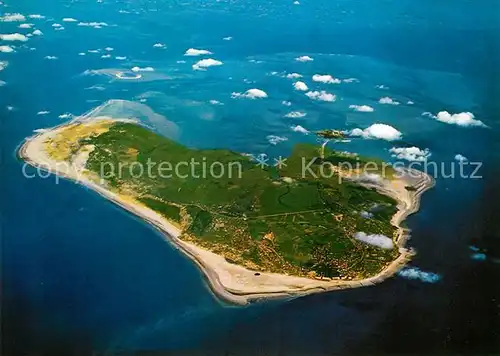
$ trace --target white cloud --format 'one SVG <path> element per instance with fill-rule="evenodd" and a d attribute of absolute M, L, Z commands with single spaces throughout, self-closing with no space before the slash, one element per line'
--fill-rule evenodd
<path fill-rule="evenodd" d="M 156 43 L 152 46 L 155 48 L 166 48 L 166 45 L 161 43 Z"/>
<path fill-rule="evenodd" d="M 446 111 L 442 111 L 437 114 L 436 119 L 439 121 L 450 124 L 453 124 L 464 127 L 476 126 L 483 127 L 487 127 L 484 123 L 479 120 L 474 119 L 475 115 L 469 112 L 464 112 L 456 114 L 451 114 Z"/>
<path fill-rule="evenodd" d="M 302 62 L 304 62 L 313 61 L 314 59 L 308 56 L 301 56 L 294 59 L 297 61 Z"/>
<path fill-rule="evenodd" d="M 98 49 L 96 50 L 88 50 L 88 53 L 98 53 L 101 51 Z"/>
<path fill-rule="evenodd" d="M 212 100 L 209 101 L 210 104 L 215 105 L 224 105 L 224 104 L 217 100 L 212 99 Z"/>
<path fill-rule="evenodd" d="M 49 111 L 40 111 L 36 114 L 39 115 L 46 115 L 50 113 Z"/>
<path fill-rule="evenodd" d="M 471 259 L 478 261 L 485 261 L 487 259 L 487 255 L 484 253 L 475 253 L 471 255 Z"/>
<path fill-rule="evenodd" d="M 288 138 L 284 137 L 282 137 L 274 135 L 269 135 L 266 137 L 269 143 L 273 145 L 276 145 L 282 142 L 284 142 L 288 140 Z"/>
<path fill-rule="evenodd" d="M 63 18 L 62 21 L 65 22 L 77 22 L 79 21 L 73 18 Z"/>
<path fill-rule="evenodd" d="M 298 81 L 293 84 L 295 89 L 295 90 L 302 91 L 307 91 L 309 89 L 307 85 L 303 82 L 302 81 Z"/>
<path fill-rule="evenodd" d="M 20 41 L 24 42 L 28 41 L 28 38 L 24 35 L 19 33 L 16 33 L 12 34 L 0 34 L 0 40 L 9 41 Z"/>
<path fill-rule="evenodd" d="M 12 14 L 6 14 L 2 17 L 0 17 L 0 21 L 3 22 L 21 22 L 26 21 L 26 17 L 23 15 L 18 13 L 14 13 Z"/>
<path fill-rule="evenodd" d="M 461 154 L 456 154 L 454 158 L 456 160 L 460 162 L 467 162 L 468 160 L 469 159 Z"/>
<path fill-rule="evenodd" d="M 374 216 L 373 213 L 365 211 L 361 211 L 360 214 L 361 217 L 368 219 L 372 218 Z"/>
<path fill-rule="evenodd" d="M 106 51 L 110 52 L 115 50 L 113 49 L 115 48 L 110 47 L 106 47 L 105 50 Z"/>
<path fill-rule="evenodd" d="M 439 281 L 441 277 L 437 274 L 423 271 L 418 268 L 414 267 L 410 267 L 399 271 L 398 275 L 404 278 L 412 280 L 419 280 L 423 282 L 430 283 L 435 283 Z"/>
<path fill-rule="evenodd" d="M 292 131 L 302 133 L 307 135 L 308 133 L 309 135 L 309 131 L 300 125 L 295 125 L 297 126 L 291 126 Z"/>
<path fill-rule="evenodd" d="M 222 39 L 226 41 L 230 41 L 234 38 L 230 36 L 226 37 L 225 37 Z"/>
<path fill-rule="evenodd" d="M 400 103 L 396 101 L 389 97 L 383 97 L 379 99 L 379 103 L 382 104 L 395 105 L 399 105 Z"/>
<path fill-rule="evenodd" d="M 314 100 L 316 100 L 328 102 L 333 102 L 336 100 L 336 96 L 333 94 L 328 93 L 325 91 L 309 91 L 311 92 L 307 92 L 305 95 Z"/>
<path fill-rule="evenodd" d="M 5 70 L 3 69 L 7 68 L 8 64 L 8 62 L 2 61 L 0 61 L 0 71 Z"/>
<path fill-rule="evenodd" d="M 23 23 L 24 24 L 20 24 L 18 27 L 18 28 L 23 29 L 29 29 L 34 25 L 30 23 Z"/>
<path fill-rule="evenodd" d="M 413 101 L 409 100 L 407 101 L 407 105 L 412 105 L 415 103 Z"/>
<path fill-rule="evenodd" d="M 106 59 L 111 58 L 111 55 L 109 54 L 104 54 L 106 55 L 102 55 L 101 58 Z"/>
<path fill-rule="evenodd" d="M 86 53 L 85 52 L 81 52 L 77 54 L 80 56 L 86 56 Z"/>
<path fill-rule="evenodd" d="M 53 25 L 52 23 L 52 27 L 57 28 L 64 27 L 62 25 L 58 23 L 54 23 Z"/>
<path fill-rule="evenodd" d="M 363 172 L 364 173 L 352 176 L 352 180 L 353 179 L 360 182 L 373 184 L 378 185 L 382 184 L 384 180 L 382 176 L 378 175 L 379 174 Z"/>
<path fill-rule="evenodd" d="M 29 18 L 34 19 L 45 19 L 45 16 L 38 14 L 31 14 L 33 15 L 28 15 Z"/>
<path fill-rule="evenodd" d="M 61 119 L 68 119 L 73 117 L 73 114 L 69 113 L 67 113 L 57 116 Z"/>
<path fill-rule="evenodd" d="M 285 115 L 284 117 L 289 118 L 302 118 L 306 116 L 307 114 L 303 112 L 295 111 L 294 111 Z"/>
<path fill-rule="evenodd" d="M 289 101 L 282 101 L 281 104 L 288 107 L 292 105 L 293 104 Z"/>
<path fill-rule="evenodd" d="M 359 81 L 357 78 L 348 78 L 341 80 L 346 83 L 360 82 Z"/>
<path fill-rule="evenodd" d="M 44 58 L 48 60 L 56 60 L 59 58 L 55 56 L 45 56 Z"/>
<path fill-rule="evenodd" d="M 153 72 L 154 70 L 154 68 L 152 67 L 146 67 L 142 68 L 136 66 L 131 69 L 132 72 Z"/>
<path fill-rule="evenodd" d="M 424 112 L 420 115 L 424 116 L 431 117 L 429 118 L 437 119 L 437 116 L 436 116 L 430 112 Z"/>
<path fill-rule="evenodd" d="M 294 5 L 300 5 L 300 2 L 296 0 L 296 1 L 293 2 Z"/>
<path fill-rule="evenodd" d="M 214 66 L 219 66 L 223 65 L 223 62 L 210 58 L 208 59 L 204 59 L 199 61 L 193 65 L 192 66 L 193 70 L 206 70 L 206 68 Z"/>
<path fill-rule="evenodd" d="M 381 89 L 388 89 L 390 88 L 386 86 L 382 84 L 383 85 L 376 85 L 376 88 Z"/>
<path fill-rule="evenodd" d="M 128 58 L 125 56 L 116 56 L 115 59 L 120 60 L 125 60 Z"/>
<path fill-rule="evenodd" d="M 3 45 L 4 46 L 0 46 L 0 53 L 10 53 L 14 51 L 14 49 L 12 47 Z"/>
<path fill-rule="evenodd" d="M 312 80 L 316 82 L 319 82 L 327 84 L 340 84 L 341 82 L 341 80 L 334 78 L 330 75 L 325 75 L 315 74 L 314 76 L 313 74 Z"/>
<path fill-rule="evenodd" d="M 207 50 L 202 49 L 198 49 L 190 48 L 185 52 L 184 56 L 193 56 L 208 55 L 213 54 L 213 53 Z"/>
<path fill-rule="evenodd" d="M 108 25 L 107 23 L 103 22 L 79 22 L 77 26 L 85 27 L 89 27 L 98 28 L 107 27 Z"/>
<path fill-rule="evenodd" d="M 413 147 L 398 148 L 394 147 L 389 150 L 393 154 L 392 156 L 399 159 L 403 159 L 409 161 L 413 161 L 422 162 L 426 161 L 431 154 L 428 148 L 423 150 L 417 147 L 413 146 Z"/>
<path fill-rule="evenodd" d="M 357 136 L 362 137 L 368 139 L 381 139 L 385 140 L 390 141 L 401 139 L 402 133 L 393 127 L 389 125 L 385 124 L 376 123 L 365 129 L 358 128 L 351 130 L 349 134 L 352 136 Z"/>
<path fill-rule="evenodd" d="M 373 246 L 379 247 L 383 249 L 392 249 L 394 245 L 392 239 L 384 235 L 380 234 L 367 234 L 364 232 L 357 232 L 354 234 L 354 238 L 358 240 L 366 243 Z"/>
<path fill-rule="evenodd" d="M 262 90 L 258 89 L 250 89 L 245 92 L 246 93 L 241 93 L 233 92 L 232 94 L 232 98 L 244 98 L 255 99 L 266 98 L 268 97 L 267 93 Z"/>
<path fill-rule="evenodd" d="M 374 110 L 375 109 L 371 107 L 366 105 L 350 105 L 349 108 L 359 112 L 373 112 Z"/>
<path fill-rule="evenodd" d="M 297 79 L 303 77 L 301 74 L 297 73 L 289 73 L 291 74 L 287 74 L 286 77 L 286 78 L 291 79 Z"/>

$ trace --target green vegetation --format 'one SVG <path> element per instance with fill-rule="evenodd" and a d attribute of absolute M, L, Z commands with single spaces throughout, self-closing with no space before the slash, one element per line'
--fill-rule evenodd
<path fill-rule="evenodd" d="M 327 150 L 324 161 L 319 156 L 319 147 L 311 145 L 297 145 L 282 169 L 271 168 L 261 169 L 248 157 L 226 150 L 199 150 L 188 148 L 135 124 L 127 123 L 115 123 L 105 132 L 80 139 L 79 146 L 95 145 L 86 164 L 87 169 L 105 180 L 110 189 L 139 201 L 177 224 L 182 230 L 182 238 L 224 256 L 227 260 L 258 271 L 269 271 L 311 277 L 315 276 L 360 278 L 376 274 L 397 256 L 397 250 L 384 250 L 355 240 L 352 236 L 357 231 L 394 237 L 395 229 L 389 222 L 396 209 L 396 203 L 393 199 L 345 180 L 339 181 L 337 172 L 330 178 L 320 177 L 321 163 L 328 162 L 335 166 L 348 160 L 367 163 L 358 157 Z M 167 178 L 160 176 L 160 162 L 167 162 L 172 166 L 193 161 L 206 163 L 189 168 L 184 166 L 179 170 L 182 176 L 175 174 Z M 221 178 L 213 178 L 208 169 L 213 162 L 221 162 L 226 170 Z M 139 163 L 146 168 L 149 162 L 156 162 L 150 173 L 139 174 Z M 310 164 L 311 174 L 302 175 L 304 161 Z M 373 211 L 373 218 L 362 218 L 361 211 Z M 172 170 L 164 169 L 163 176 Z M 118 171 L 120 165 L 127 168 Z"/>

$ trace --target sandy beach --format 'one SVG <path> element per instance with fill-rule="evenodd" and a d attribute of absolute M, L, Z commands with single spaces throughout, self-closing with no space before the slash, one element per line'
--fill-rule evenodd
<path fill-rule="evenodd" d="M 72 165 L 64 165 L 51 159 L 44 149 L 43 143 L 68 126 L 63 125 L 47 130 L 41 130 L 35 135 L 27 139 L 17 152 L 21 158 L 31 165 L 77 182 L 95 191 L 130 212 L 140 217 L 154 226 L 162 232 L 166 240 L 190 259 L 200 268 L 210 288 L 218 297 L 226 302 L 243 305 L 255 300 L 273 298 L 291 298 L 313 293 L 369 286 L 379 283 L 394 275 L 410 261 L 414 253 L 404 247 L 410 231 L 400 225 L 411 214 L 418 211 L 422 194 L 434 185 L 434 180 L 423 172 L 406 170 L 405 177 L 394 181 L 386 181 L 382 184 L 362 184 L 376 189 L 380 192 L 396 199 L 398 203 L 398 210 L 391 220 L 392 224 L 398 228 L 395 244 L 399 247 L 400 255 L 377 275 L 366 279 L 358 280 L 319 280 L 274 273 L 256 272 L 228 262 L 223 257 L 180 239 L 181 231 L 161 215 L 137 202 L 123 197 L 94 182 L 82 173 L 85 161 Z M 415 190 L 406 190 L 407 185 L 413 186 Z"/>

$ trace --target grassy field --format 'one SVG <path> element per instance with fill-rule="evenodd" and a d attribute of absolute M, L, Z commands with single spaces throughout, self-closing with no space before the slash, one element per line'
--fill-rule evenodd
<path fill-rule="evenodd" d="M 94 145 L 85 168 L 104 179 L 111 189 L 125 193 L 163 215 L 182 229 L 182 238 L 223 255 L 227 260 L 258 271 L 269 271 L 304 276 L 359 278 L 375 274 L 396 257 L 397 249 L 385 250 L 357 241 L 352 237 L 355 232 L 377 233 L 392 237 L 396 230 L 389 222 L 396 209 L 396 203 L 393 199 L 347 181 L 339 182 L 336 174 L 329 179 L 302 174 L 302 160 L 312 161 L 311 170 L 318 173 L 322 162 L 327 161 L 334 165 L 350 160 L 363 163 L 363 159 L 332 151 L 326 149 L 324 161 L 319 158 L 319 147 L 311 145 L 297 145 L 288 159 L 287 166 L 281 169 L 271 168 L 261 169 L 248 157 L 226 150 L 197 150 L 188 148 L 133 123 L 116 123 L 95 134 L 79 137 L 78 146 Z M 191 171 L 184 165 L 181 173 L 188 176 L 161 177 L 158 162 L 168 162 L 173 166 L 193 159 L 197 162 L 205 162 L 207 168 L 214 162 L 220 162 L 226 167 L 233 167 L 220 178 L 203 177 L 203 168 L 200 164 Z M 139 163 L 145 168 L 149 161 L 158 163 L 149 174 L 139 174 Z M 370 218 L 361 217 L 361 211 L 371 211 L 374 215 Z M 117 168 L 120 164 L 127 168 L 118 173 Z M 71 152 L 79 151 L 73 142 Z"/>

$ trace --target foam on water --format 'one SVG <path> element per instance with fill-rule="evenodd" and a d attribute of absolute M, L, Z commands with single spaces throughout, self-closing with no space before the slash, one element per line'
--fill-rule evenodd
<path fill-rule="evenodd" d="M 176 138 L 179 133 L 179 127 L 173 122 L 169 120 L 164 116 L 155 112 L 151 108 L 144 104 L 136 102 L 124 100 L 110 100 L 80 116 L 74 118 L 69 122 L 81 122 L 86 123 L 95 120 L 99 120 L 105 118 L 117 119 L 123 121 L 128 121 L 138 123 L 147 127 L 169 138 Z"/>

